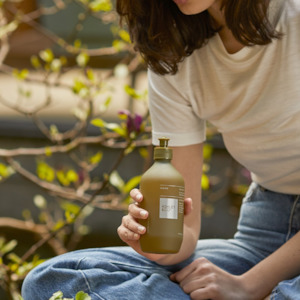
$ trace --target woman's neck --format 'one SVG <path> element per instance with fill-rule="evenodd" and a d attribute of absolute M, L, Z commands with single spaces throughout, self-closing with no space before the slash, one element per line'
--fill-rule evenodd
<path fill-rule="evenodd" d="M 216 24 L 216 26 L 221 28 L 219 32 L 219 35 L 227 52 L 230 54 L 233 54 L 241 50 L 244 46 L 244 45 L 237 41 L 230 30 L 227 28 L 223 9 L 222 11 L 220 2 L 217 2 L 211 6 L 208 10 L 208 11 L 210 15 L 213 19 Z"/>

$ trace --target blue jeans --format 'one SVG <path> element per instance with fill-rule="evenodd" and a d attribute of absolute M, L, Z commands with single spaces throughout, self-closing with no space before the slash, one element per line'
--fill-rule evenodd
<path fill-rule="evenodd" d="M 266 190 L 254 183 L 250 187 L 243 201 L 237 232 L 233 239 L 227 240 L 214 239 L 200 240 L 194 253 L 190 258 L 180 264 L 169 266 L 161 266 L 144 258 L 128 247 L 117 247 L 81 250 L 61 255 L 49 260 L 32 270 L 25 279 L 22 289 L 22 294 L 25 300 L 48 300 L 54 292 L 61 290 L 66 298 L 74 297 L 77 292 L 82 290 L 90 295 L 93 300 L 100 299 L 110 300 L 171 299 L 176 300 L 190 299 L 189 295 L 185 294 L 179 286 L 168 278 L 170 274 L 180 269 L 199 257 L 205 257 L 209 260 L 225 270 L 233 274 L 242 274 L 273 252 L 299 231 L 300 227 L 300 197 L 296 195 L 281 194 Z M 281 282 L 272 292 L 271 300 L 280 300 L 285 299 L 300 300 L 300 271 L 299 276 L 293 279 Z"/>

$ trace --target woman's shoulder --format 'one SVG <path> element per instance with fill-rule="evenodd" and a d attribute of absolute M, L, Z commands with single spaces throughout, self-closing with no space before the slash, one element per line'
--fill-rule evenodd
<path fill-rule="evenodd" d="M 299 21 L 300 17 L 300 1 L 298 0 L 278 0 L 284 2 L 284 7 L 286 16 L 288 19 L 292 19 L 297 18 Z"/>
<path fill-rule="evenodd" d="M 292 18 L 296 17 L 300 18 L 300 1 L 298 0 L 271 0 L 269 8 L 269 19 L 275 26 L 281 24 L 281 25 L 285 24 Z"/>

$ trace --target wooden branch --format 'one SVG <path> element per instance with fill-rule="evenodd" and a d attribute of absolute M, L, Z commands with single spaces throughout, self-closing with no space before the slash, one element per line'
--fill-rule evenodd
<path fill-rule="evenodd" d="M 0 149 L 0 157 L 6 157 L 27 156 L 31 156 L 44 155 L 47 153 L 66 153 L 76 148 L 81 144 L 98 144 L 104 147 L 116 149 L 123 149 L 126 145 L 126 141 L 121 141 L 119 142 L 115 140 L 120 135 L 113 133 L 108 133 L 103 135 L 97 136 L 90 136 L 78 137 L 73 140 L 69 143 L 65 145 L 61 145 L 49 146 L 38 148 L 27 148 L 5 149 Z M 142 147 L 151 145 L 151 139 L 147 139 L 145 140 L 139 140 L 135 141 L 136 147 Z M 146 130 L 149 131 L 150 129 Z"/>
<path fill-rule="evenodd" d="M 9 44 L 7 35 L 4 35 L 0 41 L 0 67 L 2 66 L 3 62 L 8 54 L 10 49 L 10 45 Z M 2 10 L 0 10 L 0 26 L 8 25 L 7 24 L 7 20 L 4 15 Z"/>
<path fill-rule="evenodd" d="M 46 225 L 38 224 L 36 224 L 30 221 L 25 221 L 7 217 L 0 217 L 0 228 L 6 228 L 23 231 L 31 233 L 38 235 L 39 238 L 49 235 L 49 230 Z M 56 255 L 59 255 L 67 252 L 67 249 L 63 247 L 62 243 L 57 240 L 58 239 L 53 238 L 47 241 L 47 242 Z"/>
<path fill-rule="evenodd" d="M 49 192 L 51 194 L 66 199 L 74 201 L 77 200 L 85 204 L 91 202 L 92 196 L 94 199 L 94 206 L 99 208 L 106 209 L 113 209 L 122 210 L 126 207 L 118 201 L 120 197 L 117 197 L 117 195 L 91 195 L 86 193 L 82 193 L 78 194 L 76 189 L 69 188 L 60 186 L 56 184 L 49 182 L 44 181 L 40 179 L 36 176 L 27 170 L 22 167 L 19 163 L 11 158 L 7 158 L 7 161 L 14 170 L 22 176 L 33 183 Z M 98 187 L 101 189 L 102 184 Z"/>
<path fill-rule="evenodd" d="M 110 174 L 116 170 L 123 159 L 126 155 L 126 150 L 131 146 L 133 141 L 129 140 L 126 147 L 124 147 L 122 152 L 120 153 L 119 157 L 114 164 L 111 169 L 108 173 L 108 175 L 103 182 L 100 188 L 91 195 L 89 201 L 82 206 L 76 214 L 73 221 L 77 221 L 76 220 L 81 214 L 87 205 L 91 205 L 95 200 L 97 195 L 100 194 L 109 183 L 109 180 Z M 43 245 L 49 240 L 56 236 L 59 232 L 65 228 L 70 224 L 68 220 L 66 220 L 63 226 L 58 229 L 55 231 L 49 233 L 49 236 L 44 237 L 35 244 L 31 246 L 31 248 L 22 256 L 21 260 L 24 261 L 26 260 L 33 254 Z"/>

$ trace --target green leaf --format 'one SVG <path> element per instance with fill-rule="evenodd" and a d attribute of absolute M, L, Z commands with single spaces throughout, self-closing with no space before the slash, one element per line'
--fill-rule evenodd
<path fill-rule="evenodd" d="M 59 182 L 64 186 L 68 186 L 70 185 L 70 181 L 69 180 L 65 174 L 63 170 L 59 170 L 56 172 L 56 176 Z"/>
<path fill-rule="evenodd" d="M 9 167 L 1 163 L 0 164 L 0 176 L 4 177 L 5 178 L 9 177 L 10 173 L 9 171 Z"/>
<path fill-rule="evenodd" d="M 124 186 L 122 191 L 126 194 L 130 192 L 131 190 L 139 185 L 141 179 L 141 175 L 137 175 L 139 176 L 136 176 L 130 179 Z"/>
<path fill-rule="evenodd" d="M 96 165 L 96 164 L 100 163 L 103 157 L 103 152 L 100 151 L 98 152 L 94 155 L 89 158 L 89 162 L 92 164 Z"/>
<path fill-rule="evenodd" d="M 114 69 L 114 73 L 115 77 L 120 78 L 126 78 L 129 74 L 129 72 L 128 65 L 120 63 L 121 64 L 116 65 L 116 67 Z"/>
<path fill-rule="evenodd" d="M 74 80 L 73 91 L 74 93 L 79 95 L 79 96 L 83 97 L 83 98 L 88 96 L 89 94 L 89 89 L 85 83 L 78 79 L 76 79 Z"/>
<path fill-rule="evenodd" d="M 77 182 L 79 179 L 78 175 L 76 171 L 72 169 L 68 170 L 66 174 L 66 178 L 71 182 Z"/>
<path fill-rule="evenodd" d="M 90 58 L 88 54 L 84 52 L 82 52 L 76 57 L 76 61 L 79 67 L 83 67 L 87 66 L 88 62 L 89 62 Z"/>
<path fill-rule="evenodd" d="M 123 180 L 117 171 L 113 171 L 111 175 L 110 174 L 109 182 L 121 192 L 122 192 L 125 184 Z"/>
<path fill-rule="evenodd" d="M 12 240 L 7 243 L 3 245 L 2 246 L 0 249 L 0 251 L 2 255 L 12 251 L 17 245 L 18 244 L 17 240 Z"/>
<path fill-rule="evenodd" d="M 80 208 L 79 206 L 73 203 L 67 202 L 69 201 L 65 201 L 60 204 L 60 205 L 62 209 L 71 213 L 75 215 L 79 212 Z"/>
<path fill-rule="evenodd" d="M 51 63 L 53 61 L 54 57 L 54 55 L 51 49 L 48 49 L 40 51 L 39 55 L 41 59 L 47 63 Z"/>
<path fill-rule="evenodd" d="M 48 300 L 62 300 L 63 294 L 61 291 L 57 291 L 59 292 L 54 293 L 50 299 Z"/>
<path fill-rule="evenodd" d="M 126 45 L 123 41 L 119 40 L 113 40 L 112 44 L 113 48 L 117 51 L 120 51 L 124 49 Z"/>
<path fill-rule="evenodd" d="M 47 156 L 51 156 L 52 155 L 52 151 L 50 147 L 48 146 L 46 146 L 45 149 L 45 155 Z"/>
<path fill-rule="evenodd" d="M 105 127 L 108 129 L 113 131 L 119 134 L 119 135 L 124 137 L 125 135 L 126 137 L 126 130 L 119 125 L 120 124 L 114 123 L 107 123 Z"/>
<path fill-rule="evenodd" d="M 135 144 L 133 142 L 130 146 L 125 149 L 124 154 L 127 155 L 131 153 L 135 148 Z M 132 132 L 130 135 L 131 138 L 134 139 L 135 139 L 135 132 Z"/>
<path fill-rule="evenodd" d="M 76 300 L 91 300 L 92 298 L 87 294 L 82 291 L 81 291 L 77 293 L 75 299 Z"/>
<path fill-rule="evenodd" d="M 77 230 L 78 230 L 78 233 L 83 236 L 89 234 L 90 232 L 90 230 L 89 226 L 85 225 L 80 225 Z"/>
<path fill-rule="evenodd" d="M 203 150 L 203 154 L 204 160 L 210 160 L 213 152 L 213 146 L 210 144 L 204 144 Z"/>
<path fill-rule="evenodd" d="M 149 152 L 146 147 L 142 147 L 138 149 L 139 153 L 141 156 L 141 157 L 146 158 L 149 156 Z"/>
<path fill-rule="evenodd" d="M 76 216 L 72 213 L 68 211 L 65 212 L 65 217 L 68 223 L 71 224 L 75 222 L 75 218 Z"/>
<path fill-rule="evenodd" d="M 31 96 L 32 92 L 30 90 L 26 89 L 22 88 L 24 87 L 20 87 L 18 88 L 18 92 L 22 97 L 29 98 Z M 19 79 L 22 80 L 24 79 Z"/>
<path fill-rule="evenodd" d="M 99 118 L 95 119 L 94 118 L 91 122 L 91 124 L 97 127 L 104 128 L 106 126 L 106 122 L 103 120 Z"/>
<path fill-rule="evenodd" d="M 53 59 L 51 62 L 50 67 L 51 71 L 55 72 L 59 72 L 61 70 L 62 66 L 62 62 L 61 60 L 56 58 L 57 59 Z"/>
<path fill-rule="evenodd" d="M 82 121 L 85 121 L 87 119 L 88 115 L 88 111 L 86 109 L 82 109 L 78 107 L 74 107 L 72 111 L 75 117 Z"/>
<path fill-rule="evenodd" d="M 34 68 L 37 69 L 41 67 L 41 64 L 39 59 L 36 55 L 32 55 L 34 56 L 31 56 L 31 63 Z"/>
<path fill-rule="evenodd" d="M 13 76 L 19 80 L 24 80 L 28 77 L 29 73 L 28 69 L 21 69 L 23 70 L 14 69 L 13 72 Z"/>
<path fill-rule="evenodd" d="M 1 25 L 0 28 L 0 39 L 6 35 L 14 31 L 18 28 L 19 22 L 15 20 L 5 25 Z"/>
<path fill-rule="evenodd" d="M 89 80 L 89 81 L 94 82 L 95 80 L 95 75 L 92 69 L 91 70 L 90 68 L 86 70 L 86 75 Z"/>
<path fill-rule="evenodd" d="M 100 112 L 105 112 L 109 106 L 112 100 L 112 97 L 110 96 L 108 96 L 104 102 L 99 105 L 99 108 Z"/>
<path fill-rule="evenodd" d="M 94 211 L 94 207 L 90 205 L 88 205 L 84 207 L 81 214 L 85 217 L 90 216 Z"/>
<path fill-rule="evenodd" d="M 210 182 L 208 177 L 205 173 L 204 175 L 203 173 L 201 181 L 201 185 L 203 190 L 208 190 L 210 186 Z"/>
<path fill-rule="evenodd" d="M 127 94 L 134 99 L 140 99 L 144 96 L 143 95 L 139 93 L 134 89 L 128 85 L 125 85 L 124 89 Z"/>
<path fill-rule="evenodd" d="M 110 0 L 95 0 L 91 2 L 89 6 L 91 10 L 96 12 L 101 11 L 108 12 L 112 10 L 112 4 Z"/>
<path fill-rule="evenodd" d="M 14 253 L 10 253 L 9 252 L 8 257 L 11 261 L 15 263 L 20 264 L 22 261 L 20 257 Z"/>
<path fill-rule="evenodd" d="M 45 198 L 43 197 L 45 196 L 39 195 L 35 195 L 33 200 L 36 207 L 37 207 L 41 209 L 45 209 L 47 206 L 47 202 Z"/>
<path fill-rule="evenodd" d="M 131 43 L 130 34 L 128 33 L 129 32 L 123 29 L 122 28 L 119 32 L 119 35 L 121 39 L 127 43 Z"/>
<path fill-rule="evenodd" d="M 58 220 L 60 221 L 57 221 L 52 230 L 54 231 L 58 230 L 64 226 L 65 224 L 66 223 L 62 220 Z"/>
<path fill-rule="evenodd" d="M 39 178 L 46 181 L 51 182 L 55 179 L 55 173 L 54 169 L 47 164 L 48 163 L 42 162 L 38 162 L 37 167 L 37 174 Z"/>
<path fill-rule="evenodd" d="M 74 42 L 74 47 L 78 49 L 81 48 L 82 44 L 81 40 L 80 39 L 76 39 Z"/>

